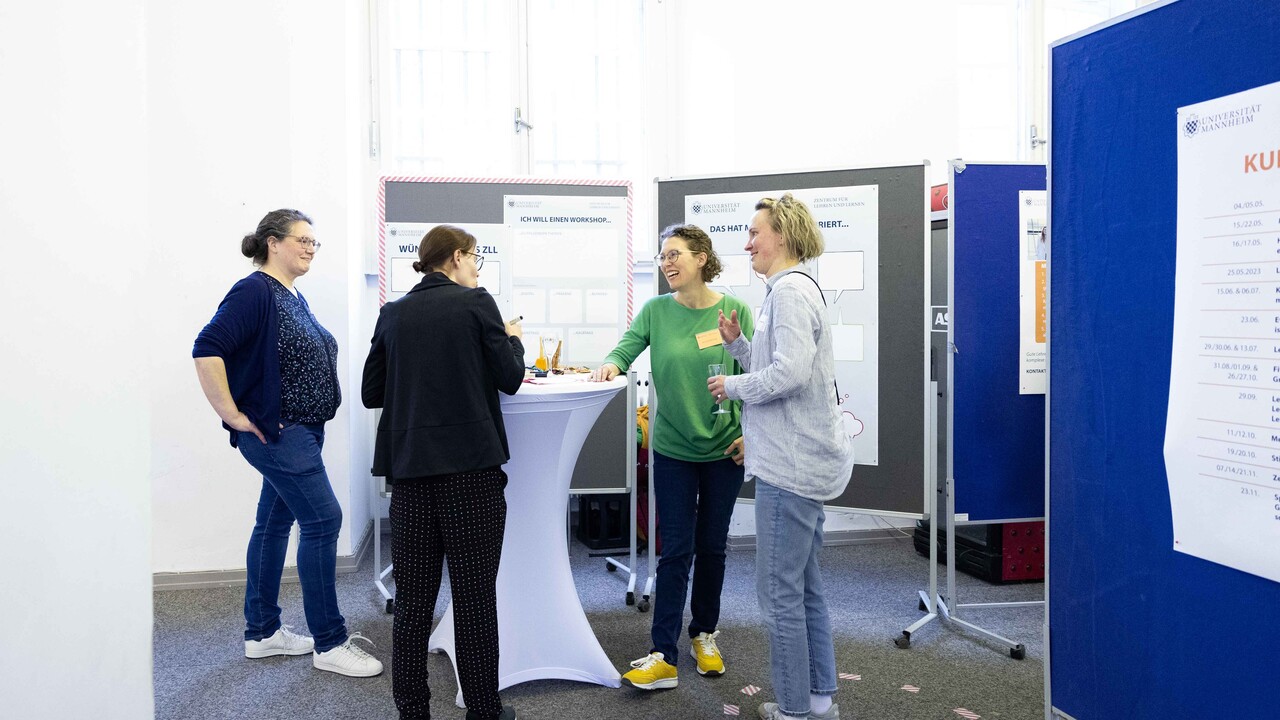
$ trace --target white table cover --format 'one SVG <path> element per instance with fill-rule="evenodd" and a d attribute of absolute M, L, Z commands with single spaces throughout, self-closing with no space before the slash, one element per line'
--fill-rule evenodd
<path fill-rule="evenodd" d="M 624 377 L 603 383 L 588 382 L 583 377 L 549 377 L 545 384 L 525 383 L 515 396 L 501 396 L 511 459 L 504 468 L 510 478 L 505 492 L 508 508 L 503 547 L 497 579 L 497 608 L 500 644 L 499 689 L 537 679 L 565 679 L 619 687 L 621 677 L 602 649 L 585 616 L 571 575 L 566 537 L 565 514 L 571 479 L 582 444 L 606 404 L 627 385 Z M 429 651 L 446 653 L 454 661 L 454 616 L 451 603 L 429 639 Z M 460 690 L 456 704 L 463 706 Z"/>

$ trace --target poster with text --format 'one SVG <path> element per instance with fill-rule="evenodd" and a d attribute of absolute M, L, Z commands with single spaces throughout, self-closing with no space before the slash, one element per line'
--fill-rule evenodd
<path fill-rule="evenodd" d="M 1280 82 L 1178 109 L 1176 129 L 1177 153 L 1177 244 L 1172 353 L 1164 457 L 1171 502 L 1174 550 L 1280 582 L 1280 194 Z"/>
<path fill-rule="evenodd" d="M 1020 282 L 1019 289 L 1019 390 L 1020 394 L 1045 394 L 1047 361 L 1046 348 L 1047 315 L 1046 300 L 1047 264 L 1046 191 L 1018 191 L 1019 218 L 1017 232 Z"/>
<path fill-rule="evenodd" d="M 626 326 L 627 280 L 631 269 L 626 266 L 628 235 L 627 201 L 625 197 L 507 195 L 504 199 L 504 220 L 511 231 L 512 267 L 510 273 L 514 312 L 523 316 L 526 363 L 532 366 L 541 351 L 550 359 L 559 347 L 561 365 L 596 366 L 614 348 Z"/>
<path fill-rule="evenodd" d="M 810 208 L 824 237 L 825 252 L 803 268 L 817 280 L 827 301 L 828 322 L 832 333 L 838 391 L 845 428 L 854 443 L 857 465 L 878 465 L 878 327 L 879 269 L 878 185 L 789 190 Z M 713 288 L 743 299 L 757 316 L 765 295 L 764 279 L 752 271 L 745 245 L 756 202 L 763 196 L 778 197 L 789 189 L 779 188 L 775 191 L 695 195 L 685 197 L 685 221 L 706 229 L 725 268 L 720 277 L 710 283 Z"/>
<path fill-rule="evenodd" d="M 424 276 L 413 269 L 413 263 L 418 260 L 419 243 L 427 232 L 441 223 L 387 222 L 386 227 L 387 289 L 387 302 L 397 299 L 409 292 Z M 479 286 L 484 288 L 493 296 L 505 318 L 510 316 L 512 306 L 509 278 L 504 277 L 504 268 L 508 267 L 509 229 L 501 224 L 467 223 L 459 226 L 477 238 L 477 250 L 484 258 L 479 277 Z"/>

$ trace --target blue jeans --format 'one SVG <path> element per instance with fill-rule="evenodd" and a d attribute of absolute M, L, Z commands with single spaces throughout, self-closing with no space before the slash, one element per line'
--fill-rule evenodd
<path fill-rule="evenodd" d="M 809 714 L 810 694 L 834 695 L 837 689 L 834 650 L 831 628 L 818 560 L 823 541 L 823 503 L 784 490 L 757 479 L 755 512 L 757 537 L 757 595 L 771 645 L 771 677 L 780 711 L 786 715 L 803 717 Z"/>
<path fill-rule="evenodd" d="M 297 552 L 298 572 L 301 583 L 305 618 L 318 652 L 329 650 L 347 641 L 346 623 L 338 608 L 336 592 L 336 547 L 343 514 L 329 482 L 321 456 L 324 439 L 323 424 L 294 424 L 284 427 L 278 442 L 264 444 L 252 433 L 240 432 L 237 445 L 243 456 L 263 477 L 263 485 L 247 553 L 247 580 L 245 598 L 246 640 L 261 640 L 274 634 L 281 627 L 281 610 L 277 602 L 290 531 L 296 519 L 300 527 L 300 540 Z"/>
<path fill-rule="evenodd" d="M 691 566 L 693 570 L 691 607 L 692 619 L 688 628 L 689 637 L 714 632 L 718 624 L 728 530 L 734 506 L 744 479 L 743 469 L 728 458 L 709 462 L 687 462 L 653 452 L 656 505 L 663 551 L 658 563 L 651 635 L 653 646 L 650 651 L 661 652 L 670 664 L 677 665 L 676 645 L 682 624 Z"/>

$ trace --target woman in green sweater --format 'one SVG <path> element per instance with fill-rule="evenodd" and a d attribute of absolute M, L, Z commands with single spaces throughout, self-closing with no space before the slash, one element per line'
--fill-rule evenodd
<path fill-rule="evenodd" d="M 708 402 L 706 388 L 709 364 L 721 364 L 725 375 L 737 375 L 742 369 L 725 349 L 718 332 L 718 317 L 736 310 L 745 334 L 751 335 L 753 326 L 749 307 L 739 299 L 712 290 L 707 286 L 722 270 L 707 233 L 695 225 L 675 225 L 662 232 L 662 251 L 654 260 L 673 292 L 649 300 L 592 379 L 606 381 L 625 371 L 646 346 L 651 348 L 651 367 L 659 402 L 651 437 L 657 514 L 660 519 L 663 553 L 658 564 L 650 654 L 633 662 L 621 682 L 644 691 L 677 687 L 677 643 L 681 628 L 691 566 L 693 571 L 689 632 L 691 653 L 702 676 L 716 676 L 724 673 L 724 663 L 716 642 L 729 522 L 744 478 L 741 406 L 724 402 L 726 413 L 715 415 L 716 405 Z"/>

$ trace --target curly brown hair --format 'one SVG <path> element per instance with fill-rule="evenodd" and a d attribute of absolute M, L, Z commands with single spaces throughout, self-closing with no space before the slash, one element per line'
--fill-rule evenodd
<path fill-rule="evenodd" d="M 709 235 L 698 226 L 691 224 L 675 224 L 666 228 L 660 235 L 661 240 L 677 237 L 685 241 L 692 254 L 704 253 L 707 257 L 706 263 L 702 266 L 701 271 L 702 278 L 705 283 L 709 283 L 721 273 L 723 268 L 718 256 L 715 252 Z"/>

